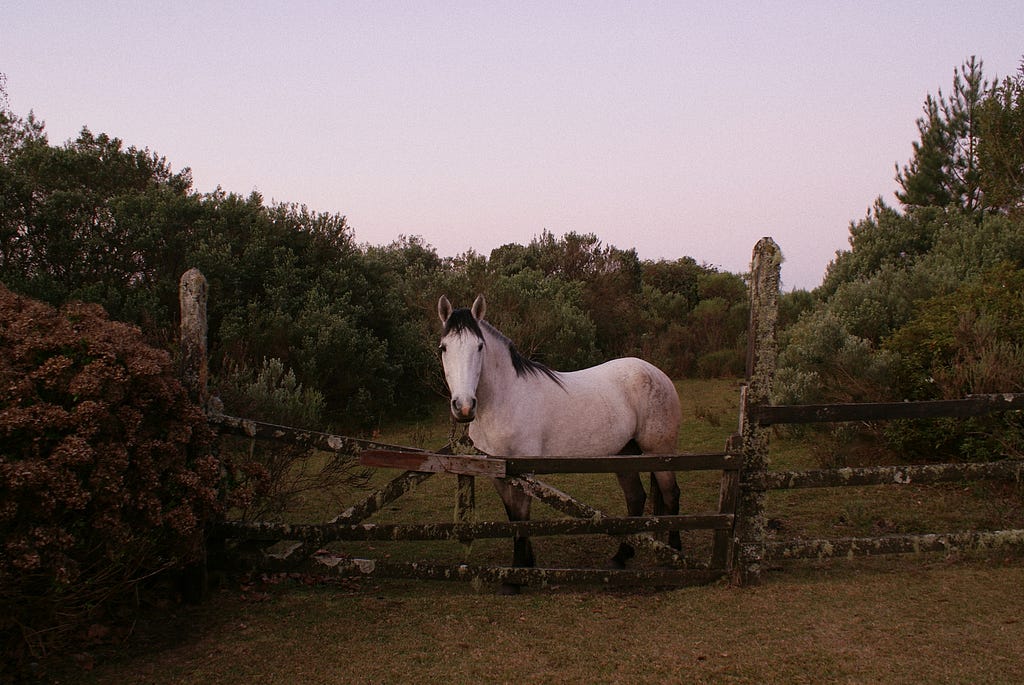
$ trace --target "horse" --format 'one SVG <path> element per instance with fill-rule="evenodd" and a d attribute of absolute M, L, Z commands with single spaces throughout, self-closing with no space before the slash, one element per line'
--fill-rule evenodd
<path fill-rule="evenodd" d="M 486 300 L 479 294 L 470 308 L 455 308 L 443 294 L 438 301 L 438 315 L 444 327 L 438 348 L 450 396 L 450 412 L 456 422 L 469 423 L 468 434 L 475 448 L 492 457 L 595 456 L 622 454 L 675 453 L 681 414 L 677 391 L 668 376 L 652 364 L 636 358 L 620 358 L 577 371 L 559 372 L 523 356 L 506 336 L 485 320 Z M 652 506 L 656 514 L 678 514 L 680 492 L 674 472 L 666 471 L 651 474 Z M 493 480 L 510 521 L 529 521 L 532 497 L 499 479 Z M 646 495 L 639 473 L 633 472 L 616 473 L 630 517 L 643 515 Z M 513 567 L 532 567 L 536 563 L 529 537 L 516 537 L 513 544 Z M 609 563 L 612 568 L 623 568 L 636 551 L 623 541 Z M 669 535 L 669 543 L 677 550 L 682 548 L 677 530 Z M 501 589 L 508 593 L 518 592 L 518 586 L 507 584 Z"/>

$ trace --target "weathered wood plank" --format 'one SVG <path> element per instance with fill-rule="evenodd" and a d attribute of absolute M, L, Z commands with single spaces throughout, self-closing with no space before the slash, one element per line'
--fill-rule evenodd
<path fill-rule="evenodd" d="M 740 472 L 736 470 L 723 470 L 720 484 L 719 513 L 733 515 L 736 510 L 737 501 L 739 494 Z M 710 568 L 731 568 L 733 545 L 733 528 L 715 530 L 713 540 L 712 553 L 710 563 Z M 735 437 L 730 437 L 725 449 L 729 452 Z"/>
<path fill-rule="evenodd" d="M 1024 475 L 1024 459 L 1004 459 L 998 461 L 983 463 L 956 463 L 845 468 L 791 471 L 769 471 L 751 478 L 750 486 L 767 490 L 849 486 L 865 486 L 895 484 L 921 484 L 989 479 L 1013 481 L 1020 481 Z"/>
<path fill-rule="evenodd" d="M 225 522 L 217 526 L 215 533 L 224 538 L 268 541 L 291 540 L 321 545 L 338 540 L 379 541 L 457 540 L 510 537 L 514 535 L 534 536 L 654 533 L 676 530 L 718 530 L 730 528 L 733 522 L 731 514 L 706 514 L 666 516 L 614 517 L 591 519 L 578 518 L 509 522 L 505 521 L 437 523 L 431 524 L 302 524 Z"/>
<path fill-rule="evenodd" d="M 983 551 L 1009 549 L 1024 550 L 1024 530 L 1003 530 L 999 531 L 971 531 L 951 533 L 894 535 L 870 538 L 848 538 L 772 541 L 765 545 L 765 554 L 774 560 L 814 558 L 818 559 L 932 552 L 952 552 Z"/>
<path fill-rule="evenodd" d="M 739 470 L 740 459 L 734 455 L 723 453 L 695 453 L 689 454 L 655 455 L 651 454 L 637 455 L 616 455 L 584 457 L 505 457 L 507 475 L 530 474 L 581 473 L 606 473 L 629 472 L 717 470 Z"/>
<path fill-rule="evenodd" d="M 475 455 L 455 455 L 445 456 L 428 453 L 413 453 L 403 450 L 366 450 L 359 455 L 361 465 L 375 467 L 395 468 L 428 472 L 441 472 L 490 477 L 502 477 L 523 474 L 647 472 L 658 471 L 739 470 L 740 457 L 726 453 L 715 453 L 656 455 L 613 455 L 586 457 L 490 457 Z"/>
<path fill-rule="evenodd" d="M 285 426 L 233 416 L 217 412 L 211 412 L 208 417 L 209 422 L 218 428 L 221 432 L 246 437 L 272 440 L 332 452 L 355 456 L 364 450 L 391 450 L 412 453 L 425 453 L 429 450 L 391 445 L 374 441 Z"/>
<path fill-rule="evenodd" d="M 570 516 L 588 519 L 603 519 L 608 518 L 604 513 L 551 486 L 524 474 L 519 476 L 507 478 L 506 482 L 553 508 Z M 652 538 L 649 534 L 625 535 L 624 541 L 636 547 L 648 549 L 654 553 L 659 562 L 677 567 L 694 566 L 688 562 L 680 551 Z"/>
<path fill-rule="evenodd" d="M 457 476 L 458 481 L 454 515 L 454 524 L 468 526 L 476 523 L 475 476 L 461 474 Z M 458 535 L 458 539 L 464 546 L 464 550 L 467 560 L 471 550 L 473 538 L 472 533 L 465 532 Z"/>
<path fill-rule="evenodd" d="M 947 417 L 962 418 L 1006 411 L 1024 410 L 1024 394 L 1000 394 L 974 395 L 964 399 L 906 402 L 858 403 L 811 405 L 764 405 L 751 408 L 755 421 L 760 425 L 821 423 L 827 422 L 876 421 L 903 419 L 918 419 Z"/>
<path fill-rule="evenodd" d="M 349 559 L 333 557 L 322 557 L 316 568 L 322 572 L 342 576 L 361 575 L 377 577 L 467 581 L 521 585 L 548 586 L 567 584 L 596 584 L 608 587 L 653 586 L 665 587 L 702 585 L 717 581 L 724 575 L 721 571 L 701 569 L 629 569 L 625 570 L 597 569 L 571 569 L 475 566 L 466 564 L 450 565 L 425 562 L 404 563 L 387 560 Z"/>
<path fill-rule="evenodd" d="M 384 487 L 370 495 L 361 502 L 351 506 L 333 519 L 330 523 L 356 523 L 363 520 L 378 511 L 389 503 L 409 492 L 419 484 L 434 474 L 408 471 L 395 478 Z"/>
<path fill-rule="evenodd" d="M 573 517 L 589 519 L 605 518 L 604 514 L 600 511 L 551 486 L 524 474 L 519 476 L 507 478 L 506 482 L 555 510 Z"/>
<path fill-rule="evenodd" d="M 366 450 L 359 455 L 359 462 L 362 466 L 391 468 L 422 472 L 445 473 L 501 478 L 507 474 L 505 460 L 475 455 L 443 455 L 432 453 L 415 453 L 393 450 Z"/>

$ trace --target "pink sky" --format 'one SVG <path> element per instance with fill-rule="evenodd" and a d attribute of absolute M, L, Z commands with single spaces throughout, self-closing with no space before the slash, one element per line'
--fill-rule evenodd
<path fill-rule="evenodd" d="M 860 219 L 879 194 L 893 203 L 894 164 L 907 162 L 925 95 L 949 90 L 954 69 L 972 54 L 983 59 L 988 77 L 1013 74 L 1024 54 L 1024 4 L 1009 2 L 894 2 L 649 3 L 645 2 L 343 2 L 93 3 L 14 0 L 5 4 L 0 31 L 0 71 L 6 74 L 10 106 L 20 115 L 34 109 L 55 144 L 74 137 L 83 125 L 166 156 L 173 168 L 192 167 L 196 190 L 260 191 L 267 201 L 304 203 L 314 210 L 346 214 L 359 242 L 387 244 L 401 235 L 420 235 L 444 256 L 528 241 L 541 232 L 595 232 L 606 244 L 636 249 L 644 259 L 687 257 L 735 272 L 746 271 L 755 240 L 771 234 L 782 247 L 784 288 L 815 287 L 836 250 L 846 248 L 849 222 Z"/>

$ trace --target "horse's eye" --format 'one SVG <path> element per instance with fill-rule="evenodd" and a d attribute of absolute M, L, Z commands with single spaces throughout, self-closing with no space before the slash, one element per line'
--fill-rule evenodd
<path fill-rule="evenodd" d="M 441 344 L 440 343 L 439 348 L 440 353 L 442 353 L 446 352 L 446 346 L 445 344 Z"/>
<path fill-rule="evenodd" d="M 480 342 L 478 345 L 478 351 L 482 351 L 482 350 L 484 346 L 483 342 Z"/>

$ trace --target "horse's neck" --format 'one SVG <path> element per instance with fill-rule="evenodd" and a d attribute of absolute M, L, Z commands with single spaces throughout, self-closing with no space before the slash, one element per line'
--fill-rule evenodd
<path fill-rule="evenodd" d="M 511 356 L 507 347 L 507 342 L 495 336 L 485 326 L 484 331 L 487 352 L 477 390 L 478 401 L 481 412 L 486 412 L 488 408 L 495 408 L 510 400 L 517 386 L 524 380 L 518 377 L 513 366 Z"/>

